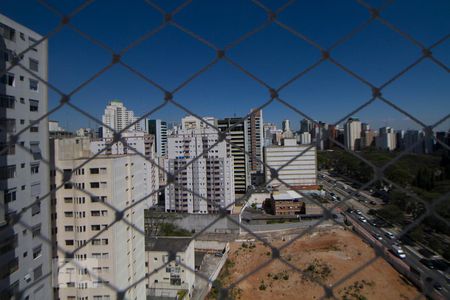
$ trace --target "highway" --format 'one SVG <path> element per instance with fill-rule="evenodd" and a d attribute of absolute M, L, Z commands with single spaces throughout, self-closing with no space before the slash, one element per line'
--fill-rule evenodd
<path fill-rule="evenodd" d="M 412 248 L 406 247 L 398 240 L 394 237 L 393 239 L 387 237 L 385 232 L 379 227 L 373 225 L 373 221 L 367 213 L 369 209 L 374 208 L 379 204 L 381 200 L 372 197 L 364 199 L 351 198 L 341 207 L 345 209 L 349 208 L 352 212 L 347 211 L 343 213 L 352 223 L 358 225 L 371 235 L 373 240 L 377 240 L 385 250 L 392 249 L 394 244 L 400 245 L 407 256 L 403 260 L 417 276 L 420 286 L 424 287 L 422 292 L 434 299 L 450 299 L 450 286 L 448 282 L 448 278 L 449 274 L 439 270 L 429 268 L 420 262 L 421 256 Z M 322 173 L 320 180 L 327 194 L 332 193 L 341 198 L 341 201 L 349 195 L 354 189 L 342 182 L 337 181 L 337 179 L 332 177 L 327 174 Z M 361 215 L 368 221 L 363 223 L 360 219 Z M 366 197 L 366 194 L 359 193 L 361 198 Z M 391 256 L 399 260 L 395 254 L 390 253 Z M 387 229 L 395 235 L 395 230 Z M 371 205 L 369 201 L 373 201 L 376 205 Z M 359 213 L 355 212 L 359 209 Z M 447 268 L 446 272 L 450 272 Z"/>

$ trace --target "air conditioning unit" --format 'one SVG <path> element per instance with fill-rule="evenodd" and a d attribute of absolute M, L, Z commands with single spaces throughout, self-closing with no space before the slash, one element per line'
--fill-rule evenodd
<path fill-rule="evenodd" d="M 24 277 L 24 278 L 26 282 L 30 282 L 31 280 L 31 275 L 30 274 L 26 274 Z"/>

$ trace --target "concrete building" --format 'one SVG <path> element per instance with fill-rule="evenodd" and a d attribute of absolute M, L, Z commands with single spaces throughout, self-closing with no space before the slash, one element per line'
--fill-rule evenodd
<path fill-rule="evenodd" d="M 176 174 L 175 183 L 165 188 L 165 210 L 173 212 L 202 213 L 211 213 L 218 212 L 219 207 L 226 207 L 234 202 L 235 198 L 234 175 L 234 161 L 230 145 L 224 141 L 219 142 L 215 147 L 211 148 L 220 139 L 217 131 L 209 126 L 204 122 L 192 116 L 183 117 L 181 127 L 172 135 L 168 137 L 168 158 L 164 161 L 166 170 L 172 174 Z M 212 148 L 206 153 L 202 152 Z M 229 211 L 234 207 L 230 206 Z M 195 162 L 191 161 L 196 158 Z"/>
<path fill-rule="evenodd" d="M 44 118 L 25 131 L 21 131 L 48 112 L 48 87 L 36 78 L 39 77 L 46 81 L 48 77 L 48 43 L 46 39 L 18 57 L 17 55 L 37 42 L 42 36 L 5 16 L 0 14 L 0 69 L 6 70 L 14 59 L 19 59 L 21 64 L 37 77 L 18 67 L 14 67 L 3 76 L 0 82 L 0 195 L 0 271 L 0 299 L 51 299 L 53 295 L 51 283 L 51 245 L 45 239 L 51 239 L 50 226 L 50 197 L 42 198 L 40 202 L 34 202 L 49 193 L 50 184 L 48 165 L 42 161 L 50 159 L 48 146 L 49 130 L 48 118 Z M 16 145 L 8 146 L 9 136 L 22 132 L 17 141 L 31 151 L 27 151 Z M 25 227 L 18 222 L 11 222 L 12 218 L 18 214 Z M 13 296 L 19 291 L 24 292 L 19 296 Z"/>
<path fill-rule="evenodd" d="M 292 131 L 291 127 L 290 126 L 290 122 L 287 118 L 286 120 L 283 120 L 282 124 L 282 128 L 283 132 L 288 131 Z"/>
<path fill-rule="evenodd" d="M 217 124 L 219 129 L 223 132 L 228 132 L 230 142 L 232 143 L 231 148 L 231 153 L 233 157 L 234 161 L 234 178 L 235 192 L 241 194 L 246 192 L 247 188 L 250 184 L 250 175 L 248 161 L 248 157 L 246 153 L 245 153 L 247 137 L 247 132 L 245 129 L 246 122 L 240 118 L 227 118 L 218 120 Z"/>
<path fill-rule="evenodd" d="M 362 132 L 361 141 L 361 149 L 364 148 L 370 147 L 374 142 L 376 137 L 376 133 L 372 130 L 369 129 Z"/>
<path fill-rule="evenodd" d="M 263 118 L 261 110 L 251 110 L 252 114 L 248 117 L 247 122 L 247 136 L 248 142 L 246 143 L 247 149 L 246 149 L 249 154 L 248 160 L 249 160 L 250 175 L 252 183 L 257 185 L 260 180 L 259 178 L 262 174 L 264 167 L 264 165 L 259 161 L 263 161 Z"/>
<path fill-rule="evenodd" d="M 303 197 L 298 193 L 294 191 L 290 190 L 289 191 L 279 192 L 273 192 L 271 195 L 271 203 L 272 211 L 274 215 L 296 215 L 305 214 L 305 204 L 302 200 Z"/>
<path fill-rule="evenodd" d="M 155 137 L 155 150 L 157 155 L 160 156 L 165 156 L 167 153 L 167 139 L 168 133 L 167 122 L 157 119 L 153 120 L 148 120 L 148 133 L 154 135 Z"/>
<path fill-rule="evenodd" d="M 347 149 L 354 151 L 355 150 L 359 150 L 361 143 L 361 122 L 356 118 L 349 118 L 344 125 L 344 145 L 345 145 Z"/>
<path fill-rule="evenodd" d="M 275 124 L 271 123 L 265 123 L 264 122 L 263 127 L 264 146 L 265 147 L 271 145 L 273 142 L 273 135 L 276 134 L 277 130 L 277 126 Z"/>
<path fill-rule="evenodd" d="M 160 185 L 160 179 L 159 181 L 160 174 L 159 161 L 154 150 L 154 136 L 145 133 L 141 131 L 136 131 L 132 132 L 124 132 L 121 137 L 126 141 L 127 145 L 125 145 L 121 142 L 113 143 L 112 138 L 103 138 L 91 139 L 90 146 L 91 153 L 95 154 L 106 148 L 106 150 L 101 154 L 110 155 L 122 155 L 129 154 L 134 155 L 137 153 L 129 147 L 133 148 L 147 159 L 148 159 L 148 173 L 149 175 L 147 183 L 149 186 L 151 191 L 154 191 L 158 189 Z M 156 206 L 158 203 L 158 196 L 156 192 L 146 199 L 147 204 L 151 206 Z"/>
<path fill-rule="evenodd" d="M 300 143 L 304 145 L 307 144 L 311 144 L 311 134 L 308 132 L 303 132 L 302 134 L 301 132 L 300 139 Z"/>
<path fill-rule="evenodd" d="M 102 117 L 102 123 L 108 126 L 114 130 L 118 132 L 122 130 L 137 120 L 135 116 L 133 111 L 127 109 L 124 105 L 120 100 L 115 99 L 110 102 L 105 109 L 104 113 Z M 113 137 L 114 132 L 107 128 L 108 127 L 102 126 L 102 137 L 107 138 Z M 128 131 L 141 130 L 141 122 L 138 122 L 131 127 Z"/>
<path fill-rule="evenodd" d="M 397 145 L 396 138 L 396 134 L 393 128 L 389 127 L 383 127 L 379 129 L 379 133 L 377 137 L 376 138 L 376 145 L 378 149 L 386 150 L 388 151 L 392 151 L 396 149 Z"/>
<path fill-rule="evenodd" d="M 423 139 L 422 141 L 420 141 L 424 135 L 421 131 L 415 130 L 407 130 L 404 135 L 404 145 L 405 149 L 409 149 L 412 153 L 420 154 L 424 153 Z"/>
<path fill-rule="evenodd" d="M 142 156 L 130 154 L 114 154 L 100 155 L 92 160 L 91 143 L 89 138 L 54 139 L 54 156 L 52 160 L 53 169 L 64 172 L 53 171 L 52 184 L 64 186 L 53 193 L 55 218 L 53 225 L 57 244 L 60 249 L 56 249 L 54 254 L 60 262 L 65 260 L 65 253 L 77 250 L 74 255 L 74 263 L 59 266 L 57 278 L 60 299 L 116 299 L 116 292 L 106 285 L 112 285 L 118 290 L 124 289 L 144 278 L 146 272 L 144 264 L 145 258 L 144 219 L 144 210 L 152 205 L 148 200 L 139 201 L 153 192 L 150 183 L 150 164 Z M 145 299 L 145 283 L 141 281 L 125 292 L 126 299 Z M 116 222 L 116 211 L 123 211 L 122 221 Z M 91 275 L 82 270 L 87 267 Z M 76 170 L 71 177 L 67 175 Z"/>
<path fill-rule="evenodd" d="M 145 257 L 146 273 L 150 274 L 146 280 L 147 292 L 147 296 L 151 299 L 181 299 L 176 296 L 185 295 L 185 299 L 191 299 L 194 287 L 195 277 L 195 260 L 194 241 L 189 237 L 158 237 L 156 238 L 146 237 L 145 250 Z M 169 262 L 169 251 L 175 254 L 175 260 Z"/>
<path fill-rule="evenodd" d="M 311 132 L 313 128 L 314 123 L 311 121 L 307 119 L 304 119 L 300 121 L 300 133 L 302 133 L 306 132 L 311 133 Z"/>
<path fill-rule="evenodd" d="M 265 162 L 269 167 L 276 170 L 290 161 L 290 163 L 279 171 L 278 172 L 278 178 L 292 187 L 316 185 L 317 183 L 317 160 L 316 149 L 314 146 L 306 145 L 297 145 L 296 140 L 294 139 L 285 139 L 282 146 L 273 145 L 265 148 L 264 154 Z M 268 184 L 272 187 L 282 189 L 289 189 L 289 187 L 284 186 L 279 180 L 275 179 Z M 265 179 L 268 183 L 271 179 L 271 171 L 269 168 L 265 168 Z"/>

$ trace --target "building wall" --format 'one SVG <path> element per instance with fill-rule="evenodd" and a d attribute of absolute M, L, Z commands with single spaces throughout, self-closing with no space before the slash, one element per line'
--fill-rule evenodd
<path fill-rule="evenodd" d="M 148 183 L 149 174 L 149 162 L 137 155 L 101 155 L 90 161 L 86 161 L 92 155 L 90 141 L 86 138 L 55 140 L 55 155 L 54 162 L 56 167 L 67 172 L 81 166 L 71 178 L 73 185 L 66 184 L 55 193 L 57 218 L 55 224 L 57 234 L 56 239 L 61 250 L 56 253 L 60 259 L 64 258 L 64 251 L 73 251 L 79 247 L 74 258 L 77 263 L 83 264 L 87 259 L 91 259 L 101 270 L 93 270 L 100 277 L 119 289 L 123 289 L 145 277 L 145 266 L 141 263 L 145 260 L 144 227 L 144 209 L 149 207 L 153 204 L 147 200 L 138 202 L 153 191 Z M 95 283 L 98 279 L 91 277 L 84 280 L 92 288 L 84 289 L 76 283 L 74 287 L 67 286 L 66 282 L 60 281 L 59 297 L 65 300 L 68 296 L 87 297 L 93 297 L 99 295 L 109 295 L 111 299 L 115 299 L 115 292 L 101 283 Z M 145 299 L 145 284 L 141 283 L 127 291 L 126 297 L 141 299 Z M 115 210 L 121 211 L 134 203 L 136 204 L 125 211 L 122 219 L 134 224 L 135 228 L 122 221 L 110 225 L 116 218 Z M 63 181 L 63 175 L 56 171 L 55 182 L 59 186 Z M 99 235 L 91 243 L 84 243 L 95 235 Z M 109 228 L 105 231 L 98 234 L 103 228 Z"/>
<path fill-rule="evenodd" d="M 49 160 L 48 139 L 48 119 L 44 118 L 37 124 L 20 134 L 19 141 L 27 148 L 32 150 L 34 155 L 22 149 L 17 145 L 0 157 L 0 166 L 1 172 L 0 187 L 5 203 L 3 218 L 8 221 L 13 214 L 22 212 L 20 220 L 32 227 L 32 230 L 17 224 L 11 226 L 6 223 L 0 225 L 0 242 L 2 249 L 0 256 L 0 267 L 2 271 L 0 282 L 0 299 L 18 291 L 23 291 L 22 297 L 32 299 L 48 299 L 52 298 L 51 277 L 47 276 L 51 271 L 51 247 L 49 243 L 38 237 L 37 232 L 50 240 L 50 197 L 44 198 L 39 205 L 29 206 L 38 198 L 48 194 L 50 185 L 49 178 L 49 168 L 42 160 Z M 37 90 L 32 89 L 37 79 L 21 68 L 13 67 L 7 74 L 10 80 L 0 82 L 0 94 L 2 98 L 2 103 L 0 109 L 0 141 L 2 151 L 8 139 L 8 135 L 18 133 L 32 122 L 48 112 L 48 94 L 46 85 L 41 82 L 37 81 Z M 1 68 L 6 70 L 14 56 L 39 40 L 42 36 L 0 14 L 0 19 L 3 34 L 0 38 Z M 44 41 L 23 55 L 20 62 L 26 67 L 31 68 L 31 62 L 37 62 L 37 69 L 31 71 L 44 80 L 48 80 L 48 41 Z"/>
<path fill-rule="evenodd" d="M 153 296 L 157 296 L 176 297 L 179 290 L 188 290 L 188 300 L 192 296 L 193 288 L 194 290 L 195 273 L 190 270 L 195 270 L 195 260 L 194 241 L 192 241 L 185 251 L 176 253 L 177 260 L 190 268 L 190 269 L 178 264 L 174 261 L 170 262 L 166 267 L 161 268 L 166 262 L 167 264 L 168 252 L 164 251 L 146 251 L 146 257 L 145 261 L 147 266 L 146 271 L 149 275 L 146 281 L 147 287 L 147 294 Z M 170 281 L 173 275 L 180 277 L 180 284 L 174 284 Z M 159 267 L 160 270 L 156 271 Z"/>
<path fill-rule="evenodd" d="M 361 122 L 357 119 L 349 118 L 351 119 L 348 119 L 344 126 L 344 143 L 346 147 L 350 150 L 359 150 L 361 137 Z"/>
<path fill-rule="evenodd" d="M 265 147 L 265 163 L 271 168 L 278 169 L 293 159 L 295 159 L 278 172 L 278 177 L 288 184 L 292 186 L 313 185 L 317 185 L 317 167 L 316 148 L 308 145 L 280 146 L 275 146 Z M 274 187 L 279 186 L 282 188 L 289 188 L 283 186 L 279 180 L 273 180 L 268 184 Z M 265 176 L 266 182 L 270 182 L 271 176 L 270 169 L 266 168 L 265 171 Z M 312 147 L 302 155 L 296 158 L 294 158 L 307 149 L 308 147 Z"/>

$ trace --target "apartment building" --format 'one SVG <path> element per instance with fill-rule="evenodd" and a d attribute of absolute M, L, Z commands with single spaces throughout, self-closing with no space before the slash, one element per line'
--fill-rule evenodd
<path fill-rule="evenodd" d="M 231 151 L 234 161 L 234 176 L 235 192 L 241 194 L 246 192 L 247 188 L 250 184 L 250 177 L 248 161 L 248 155 L 245 153 L 247 137 L 247 131 L 245 130 L 247 122 L 239 118 L 226 118 L 218 120 L 218 127 L 221 131 L 229 133 L 231 143 Z"/>
<path fill-rule="evenodd" d="M 190 299 L 193 293 L 195 278 L 195 273 L 191 270 L 195 270 L 195 262 L 194 241 L 189 237 L 160 237 L 156 238 L 146 237 L 145 252 L 145 264 L 147 274 L 150 274 L 146 280 L 147 284 L 147 296 L 151 299 L 158 297 L 167 297 L 163 299 Z M 169 262 L 169 250 L 175 253 L 175 260 Z M 184 295 L 184 298 L 179 296 Z"/>
<path fill-rule="evenodd" d="M 167 126 L 167 122 L 157 119 L 155 120 L 148 120 L 148 133 L 154 135 L 155 137 L 155 150 L 157 155 L 160 156 L 165 156 L 167 153 L 167 130 L 168 130 Z"/>
<path fill-rule="evenodd" d="M 281 190 L 290 189 L 290 187 L 297 187 L 317 185 L 317 160 L 316 147 L 309 145 L 299 145 L 296 143 L 296 139 L 284 139 L 281 146 L 274 145 L 264 148 L 264 153 L 265 163 L 270 167 L 265 169 L 265 179 L 268 185 Z M 271 169 L 278 170 L 281 166 L 285 166 L 278 172 L 278 178 L 290 186 L 286 186 L 277 179 L 271 181 Z"/>
<path fill-rule="evenodd" d="M 263 126 L 263 121 L 262 110 L 251 110 L 252 114 L 248 117 L 246 122 L 247 138 L 247 144 L 246 142 L 249 164 L 251 181 L 253 185 L 259 185 L 261 180 L 262 173 L 264 169 L 264 165 L 261 163 L 263 160 L 263 145 L 264 141 Z"/>
<path fill-rule="evenodd" d="M 210 148 L 219 141 L 218 132 L 193 116 L 183 117 L 181 127 L 168 137 L 168 158 L 164 160 L 165 170 L 175 175 L 174 182 L 165 189 L 165 210 L 172 212 L 201 213 L 213 213 L 218 211 L 220 207 L 226 207 L 235 201 L 234 172 L 234 161 L 231 151 L 231 146 L 225 141 L 219 142 L 215 147 Z M 228 210 L 233 210 L 231 205 Z M 211 124 L 211 120 L 206 121 Z"/>
<path fill-rule="evenodd" d="M 93 155 L 91 142 L 89 138 L 54 139 L 54 156 L 53 161 L 55 169 L 53 180 L 56 185 L 64 184 L 54 195 L 56 217 L 53 224 L 58 248 L 55 254 L 60 262 L 65 259 L 64 252 L 72 252 L 76 250 L 74 254 L 74 263 L 60 267 L 58 275 L 59 299 L 116 299 L 115 290 L 123 290 L 131 286 L 124 296 L 128 299 L 145 299 L 145 284 L 142 280 L 145 275 L 145 250 L 144 225 L 144 210 L 153 204 L 149 200 L 139 201 L 153 192 L 152 186 L 149 182 L 151 175 L 149 162 L 139 155 L 128 153 L 115 153 L 100 155 L 89 161 Z M 76 272 L 78 265 L 85 266 L 89 269 L 88 275 L 81 268 L 81 274 Z M 124 211 L 118 216 L 125 221 L 114 222 L 117 216 L 116 211 Z M 73 272 L 73 277 L 66 276 L 67 272 Z M 141 280 L 138 285 L 133 284 Z M 69 177 L 71 182 L 66 182 Z M 70 178 L 70 172 L 74 172 Z"/>
<path fill-rule="evenodd" d="M 384 150 L 391 151 L 395 150 L 397 145 L 396 138 L 396 134 L 393 128 L 389 127 L 383 127 L 379 129 L 379 133 L 377 137 L 376 138 L 376 144 L 377 148 Z"/>
<path fill-rule="evenodd" d="M 109 127 L 102 126 L 102 137 L 109 138 L 113 137 L 114 132 L 110 129 L 112 129 L 117 132 L 121 131 L 129 126 L 133 124 L 128 131 L 147 131 L 147 120 L 143 119 L 137 122 L 138 118 L 135 116 L 133 111 L 126 108 L 121 100 L 115 99 L 110 102 L 106 107 L 104 113 L 102 117 L 102 123 Z"/>
<path fill-rule="evenodd" d="M 51 277 L 47 275 L 51 272 L 51 245 L 40 236 L 50 239 L 50 198 L 44 198 L 37 202 L 35 201 L 49 192 L 49 168 L 43 160 L 48 160 L 49 156 L 48 139 L 49 135 L 47 118 L 43 118 L 39 123 L 33 125 L 21 133 L 17 143 L 30 150 L 28 152 L 18 145 L 7 147 L 9 136 L 16 134 L 47 113 L 48 99 L 47 87 L 35 77 L 19 67 L 14 67 L 1 77 L 0 86 L 0 204 L 1 209 L 0 224 L 0 299 L 10 299 L 16 292 L 21 291 L 21 299 L 52 299 Z M 19 59 L 22 65 L 44 80 L 48 79 L 48 48 L 47 41 L 43 41 L 25 53 L 19 54 L 40 40 L 42 36 L 5 16 L 0 14 L 0 69 L 7 69 L 14 59 Z M 16 214 L 20 214 L 20 221 L 27 225 L 12 222 Z"/>
<path fill-rule="evenodd" d="M 347 148 L 348 149 L 353 151 L 355 150 L 359 150 L 361 143 L 361 123 L 359 119 L 355 118 L 349 118 L 344 125 L 344 144 Z"/>

